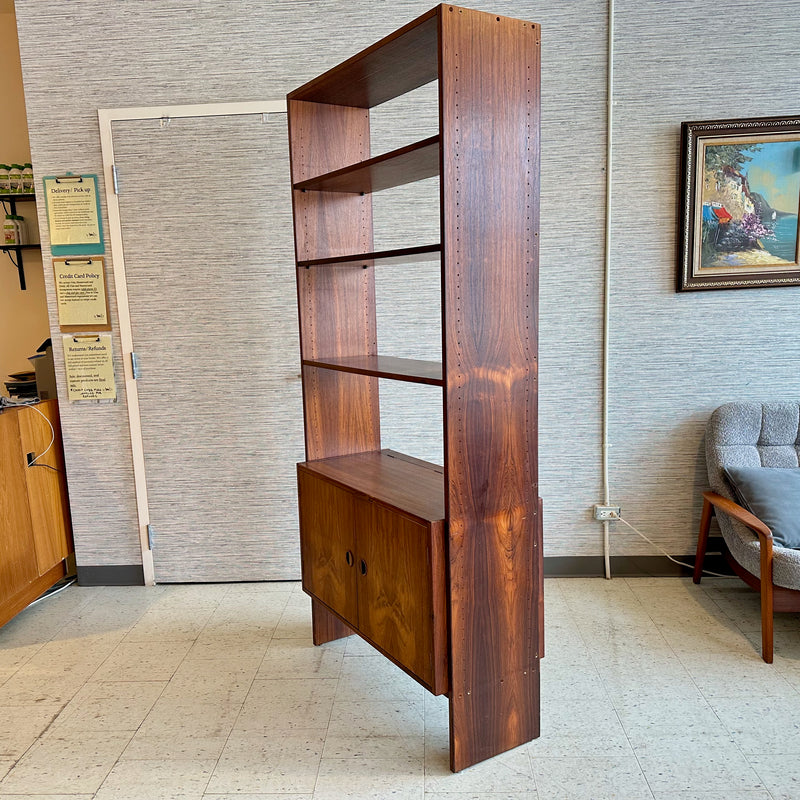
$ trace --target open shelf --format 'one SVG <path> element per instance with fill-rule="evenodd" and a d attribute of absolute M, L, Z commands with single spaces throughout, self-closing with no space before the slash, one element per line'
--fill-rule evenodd
<path fill-rule="evenodd" d="M 398 149 L 340 169 L 296 183 L 293 188 L 302 191 L 325 191 L 360 194 L 368 194 L 422 180 L 439 174 L 439 136 L 437 135 Z"/>
<path fill-rule="evenodd" d="M 441 244 L 429 245 L 358 254 L 306 260 L 297 262 L 297 266 L 303 268 L 309 268 L 313 266 L 372 266 L 374 262 L 378 262 L 382 265 L 394 265 L 416 263 L 439 260 L 441 252 Z"/>
<path fill-rule="evenodd" d="M 0 193 L 0 202 L 15 201 L 35 201 L 36 197 L 35 193 Z"/>
<path fill-rule="evenodd" d="M 442 467 L 392 450 L 381 450 L 364 452 L 301 463 L 299 466 L 357 492 L 429 522 L 437 522 L 445 519 L 444 479 Z"/>
<path fill-rule="evenodd" d="M 427 84 L 438 78 L 438 8 L 427 13 L 363 51 L 290 93 L 287 99 L 365 108 L 370 108 Z"/>
<path fill-rule="evenodd" d="M 380 378 L 438 386 L 443 386 L 442 363 L 438 362 L 383 356 L 352 356 L 346 357 L 319 359 L 303 359 L 302 365 L 372 376 Z"/>

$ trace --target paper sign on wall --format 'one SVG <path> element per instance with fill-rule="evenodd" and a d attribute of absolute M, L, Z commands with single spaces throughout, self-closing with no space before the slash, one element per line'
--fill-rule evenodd
<path fill-rule="evenodd" d="M 101 334 L 85 336 L 64 336 L 63 339 L 68 395 L 69 402 L 84 400 L 116 400 L 116 388 L 113 364 L 111 333 Z"/>
<path fill-rule="evenodd" d="M 71 254 L 94 255 L 104 253 L 99 198 L 96 175 L 75 175 L 68 174 L 60 176 L 48 176 L 43 178 L 51 251 L 55 255 L 66 255 Z"/>
<path fill-rule="evenodd" d="M 53 259 L 59 323 L 62 330 L 110 330 L 110 324 L 105 282 L 104 261 L 102 257 L 95 256 L 83 258 L 69 258 Z"/>

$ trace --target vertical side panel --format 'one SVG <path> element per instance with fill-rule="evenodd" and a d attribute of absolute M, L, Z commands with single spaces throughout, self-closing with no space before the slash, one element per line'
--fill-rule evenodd
<path fill-rule="evenodd" d="M 539 569 L 537 479 L 537 307 L 539 123 L 539 27 L 534 24 L 443 5 L 441 36 L 442 209 L 446 394 L 446 464 L 448 488 L 451 667 L 451 766 L 454 772 L 535 738 L 539 734 L 538 635 Z"/>
<path fill-rule="evenodd" d="M 374 270 L 357 267 L 315 267 L 297 270 L 301 355 L 305 359 L 377 353 Z M 311 460 L 380 448 L 378 379 L 305 367 L 303 384 L 307 459 Z M 369 112 L 365 109 L 289 100 L 289 133 L 293 183 L 369 158 Z M 373 243 L 371 195 L 293 190 L 296 259 L 301 260 L 371 251 Z"/>
<path fill-rule="evenodd" d="M 20 462 L 25 464 L 26 454 L 32 452 L 39 456 L 35 466 L 26 468 L 25 475 L 27 483 L 32 527 L 39 575 L 45 573 L 69 555 L 72 550 L 72 541 L 66 481 L 64 470 L 58 402 L 54 400 L 47 400 L 37 405 L 38 410 L 52 423 L 54 439 L 53 443 L 46 455 L 40 456 L 47 450 L 51 440 L 51 431 L 45 420 L 34 410 L 26 409 L 19 412 L 19 425 L 21 445 Z"/>
<path fill-rule="evenodd" d="M 0 481 L 0 603 L 4 602 L 28 586 L 38 575 L 33 535 L 29 507 L 23 455 L 17 415 L 31 412 L 20 409 L 0 412 L 0 464 L 2 468 L 2 477 Z M 5 615 L 0 608 L 0 619 Z"/>

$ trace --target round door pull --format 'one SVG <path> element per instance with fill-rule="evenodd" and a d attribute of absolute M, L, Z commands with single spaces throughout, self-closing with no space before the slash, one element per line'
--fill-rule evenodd
<path fill-rule="evenodd" d="M 366 563 L 363 559 L 361 560 L 360 561 L 360 570 L 362 575 L 366 575 L 367 573 L 367 567 Z"/>
<path fill-rule="evenodd" d="M 349 550 L 347 550 L 345 555 L 345 559 L 348 566 L 353 566 L 354 562 L 354 558 L 353 553 Z"/>

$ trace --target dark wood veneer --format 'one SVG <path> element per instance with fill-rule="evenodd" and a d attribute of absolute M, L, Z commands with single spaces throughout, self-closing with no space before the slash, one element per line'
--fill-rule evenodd
<path fill-rule="evenodd" d="M 535 24 L 442 4 L 420 18 L 289 95 L 290 135 L 308 461 L 299 466 L 302 479 L 327 482 L 352 499 L 333 500 L 328 525 L 347 518 L 349 503 L 355 503 L 356 542 L 366 575 L 353 566 L 359 609 L 323 602 L 313 587 L 335 583 L 336 574 L 304 577 L 304 586 L 314 599 L 314 641 L 327 641 L 354 629 L 435 692 L 446 685 L 450 704 L 451 767 L 455 772 L 539 736 L 539 660 L 544 653 L 541 502 L 538 497 L 537 406 L 539 167 L 539 27 Z M 442 258 L 443 365 L 378 356 L 373 265 L 420 260 L 423 255 Z M 386 377 L 443 386 L 446 461 L 443 469 L 380 449 L 377 379 Z M 371 192 L 438 173 L 440 177 L 441 244 L 376 253 L 372 246 Z M 369 113 L 366 109 L 439 78 L 440 136 L 375 158 L 369 158 Z M 326 545 L 301 529 L 312 567 L 327 570 Z M 375 583 L 371 560 L 382 565 Z M 310 494 L 301 488 L 301 508 Z"/>
<path fill-rule="evenodd" d="M 367 375 L 382 378 L 439 386 L 443 386 L 442 369 L 441 362 L 426 361 L 385 356 L 353 356 L 337 359 L 308 359 L 303 361 L 302 365 Z"/>
<path fill-rule="evenodd" d="M 438 175 L 439 171 L 439 139 L 438 135 L 428 139 L 332 172 L 296 183 L 294 189 L 302 191 L 313 190 L 346 193 L 372 193 L 418 181 Z"/>

